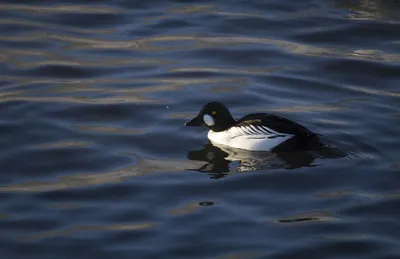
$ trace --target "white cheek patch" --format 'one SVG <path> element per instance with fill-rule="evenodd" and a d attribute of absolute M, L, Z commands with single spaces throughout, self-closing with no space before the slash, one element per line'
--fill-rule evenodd
<path fill-rule="evenodd" d="M 213 117 L 207 114 L 206 113 L 203 117 L 203 119 L 206 125 L 209 126 L 213 126 L 215 125 L 215 121 L 214 121 Z"/>

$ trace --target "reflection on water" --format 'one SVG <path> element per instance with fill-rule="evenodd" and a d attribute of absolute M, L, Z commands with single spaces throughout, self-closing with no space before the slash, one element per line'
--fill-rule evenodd
<path fill-rule="evenodd" d="M 71 175 L 59 177 L 52 181 L 28 182 L 12 185 L 12 184 L 5 186 L 0 186 L 0 192 L 39 192 L 59 190 L 87 187 L 94 185 L 110 184 L 114 183 L 123 182 L 131 178 L 159 172 L 182 172 L 191 167 L 200 165 L 200 163 L 193 161 L 176 161 L 147 158 L 140 158 L 137 165 L 131 167 L 118 169 L 113 171 L 100 174 L 94 174 L 86 173 L 88 174 Z"/>
<path fill-rule="evenodd" d="M 346 8 L 354 12 L 349 15 L 350 18 L 357 19 L 387 19 L 392 20 L 398 22 L 400 21 L 400 1 L 375 0 L 334 0 L 335 6 L 342 8 Z"/>
<path fill-rule="evenodd" d="M 314 212 L 304 213 L 290 217 L 285 218 L 283 219 L 279 219 L 278 222 L 287 224 L 288 223 L 300 223 L 316 221 L 328 221 L 337 220 L 331 213 L 325 212 L 321 211 L 323 212 Z"/>
<path fill-rule="evenodd" d="M 56 237 L 70 237 L 82 235 L 82 232 L 90 232 L 113 231 L 131 231 L 147 229 L 155 227 L 155 224 L 151 223 L 142 223 L 138 224 L 126 224 L 98 226 L 94 225 L 76 226 L 71 227 L 61 230 L 51 231 L 34 234 L 25 236 L 21 238 L 22 241 L 27 242 L 33 242 L 38 241 L 42 239 L 48 239 Z"/>
<path fill-rule="evenodd" d="M 0 5 L 0 141 L 2 149 L 0 153 L 0 241 L 1 258 L 113 258 L 190 259 L 319 258 L 399 258 L 399 192 L 398 188 L 400 132 L 399 81 L 399 2 L 382 0 L 244 1 L 129 1 L 3 1 Z M 198 110 L 198 106 L 212 100 L 220 101 L 232 108 L 232 113 L 239 117 L 256 112 L 267 112 L 287 117 L 323 135 L 329 145 L 309 150 L 252 153 L 209 145 L 203 129 L 189 131 L 181 125 Z"/>
<path fill-rule="evenodd" d="M 213 206 L 214 204 L 214 202 L 207 201 L 204 201 L 200 202 L 192 202 L 182 207 L 178 208 L 171 209 L 169 212 L 171 215 L 178 215 L 183 214 L 192 213 L 201 208 L 205 206 Z"/>
<path fill-rule="evenodd" d="M 59 4 L 56 6 L 32 5 L 14 4 L 10 3 L 6 4 L 2 3 L 4 4 L 0 4 L 0 9 L 10 11 L 17 11 L 27 13 L 27 14 L 32 13 L 48 13 L 52 14 L 57 13 L 97 13 L 101 14 L 114 13 L 120 13 L 124 10 L 117 8 L 111 6 L 103 7 L 93 5 L 75 5 L 69 4 L 67 5 Z"/>
<path fill-rule="evenodd" d="M 204 161 L 206 163 L 200 167 L 192 170 L 208 173 L 213 179 L 218 179 L 237 172 L 244 172 L 260 170 L 285 169 L 294 169 L 304 167 L 314 167 L 322 165 L 322 159 L 336 159 L 346 157 L 346 152 L 334 147 L 330 147 L 326 145 L 314 150 L 300 150 L 284 152 L 250 152 L 245 150 L 233 149 L 221 146 L 215 146 L 211 144 L 207 144 L 201 149 L 188 152 L 187 159 L 198 161 Z"/>

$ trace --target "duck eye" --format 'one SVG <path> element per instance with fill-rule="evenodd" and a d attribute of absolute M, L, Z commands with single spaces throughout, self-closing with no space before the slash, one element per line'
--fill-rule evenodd
<path fill-rule="evenodd" d="M 216 111 L 212 111 L 211 113 L 212 115 L 216 115 Z"/>

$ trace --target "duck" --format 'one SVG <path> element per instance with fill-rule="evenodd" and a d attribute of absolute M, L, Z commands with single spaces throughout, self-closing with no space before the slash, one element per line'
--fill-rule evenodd
<path fill-rule="evenodd" d="M 236 121 L 227 107 L 221 102 L 212 101 L 205 104 L 201 109 L 197 116 L 185 123 L 185 126 L 193 127 L 194 126 L 203 126 L 209 129 L 207 136 L 210 141 L 213 145 L 251 151 L 267 151 L 271 152 L 278 151 L 286 151 L 298 149 L 302 149 L 317 145 L 320 145 L 319 138 L 320 134 L 315 133 L 303 126 L 291 120 L 276 115 L 265 113 L 255 113 L 249 114 Z"/>

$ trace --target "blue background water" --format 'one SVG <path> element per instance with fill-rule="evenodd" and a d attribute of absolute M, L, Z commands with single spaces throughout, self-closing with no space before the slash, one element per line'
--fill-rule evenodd
<path fill-rule="evenodd" d="M 2 151 L 0 155 L 0 258 L 219 258 L 224 259 L 277 258 L 400 258 L 400 194 L 399 189 L 400 157 L 400 2 L 383 0 L 229 1 L 9 1 L 0 3 L 0 126 Z M 228 154 L 208 144 L 205 129 L 184 128 L 183 123 L 196 114 L 204 102 L 217 99 L 227 104 L 237 118 L 248 113 L 264 111 L 290 118 L 323 135 L 330 148 L 313 152 L 299 152 L 242 157 L 238 154 Z M 239 161 L 230 162 L 226 155 L 240 156 Z"/>

